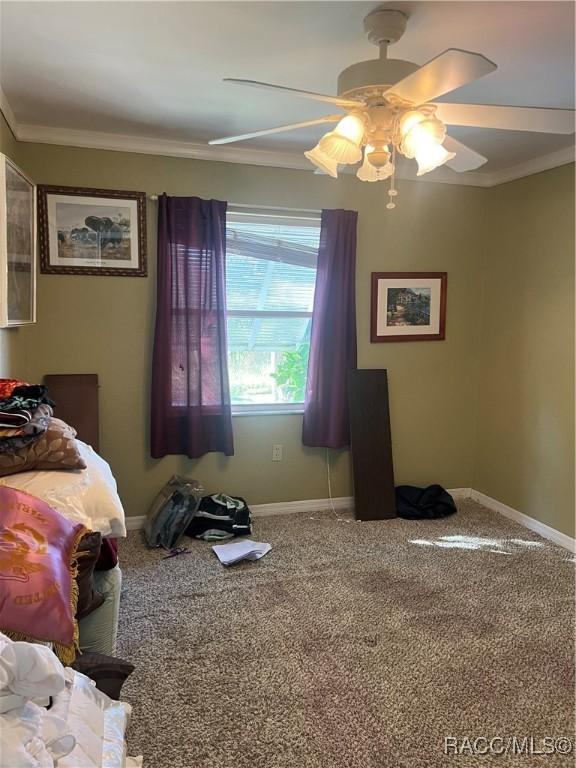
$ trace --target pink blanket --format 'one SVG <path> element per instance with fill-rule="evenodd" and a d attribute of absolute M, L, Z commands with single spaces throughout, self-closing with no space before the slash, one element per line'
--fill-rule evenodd
<path fill-rule="evenodd" d="M 0 631 L 17 640 L 37 640 L 53 642 L 56 653 L 67 664 L 74 660 L 78 634 L 75 618 L 77 595 L 75 555 L 78 542 L 87 530 L 80 523 L 72 523 L 40 499 L 9 487 L 0 487 Z"/>

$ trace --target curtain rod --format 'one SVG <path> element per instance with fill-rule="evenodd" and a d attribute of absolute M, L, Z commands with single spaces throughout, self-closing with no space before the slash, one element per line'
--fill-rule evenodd
<path fill-rule="evenodd" d="M 314 209 L 294 208 L 281 206 L 259 205 L 242 204 L 238 203 L 228 202 L 229 207 L 254 210 L 262 210 L 281 211 L 299 213 L 311 213 L 320 215 L 322 211 L 319 209 Z M 150 195 L 149 199 L 153 201 L 158 201 L 158 195 Z"/>

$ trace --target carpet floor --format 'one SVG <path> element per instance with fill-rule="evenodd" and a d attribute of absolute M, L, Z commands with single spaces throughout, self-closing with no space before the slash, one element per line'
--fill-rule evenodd
<path fill-rule="evenodd" d="M 339 522 L 328 512 L 256 519 L 253 539 L 270 542 L 274 549 L 260 561 L 222 568 L 207 543 L 185 539 L 193 553 L 164 560 L 162 551 L 147 551 L 136 531 L 122 543 L 120 555 L 124 578 L 118 654 L 136 665 L 122 696 L 134 706 L 128 737 L 130 754 L 143 754 L 145 768 L 434 768 L 448 766 L 574 766 L 574 755 L 469 755 L 467 742 L 457 743 L 463 754 L 445 754 L 445 738 L 503 737 L 504 748 L 514 749 L 513 737 L 526 749 L 543 750 L 543 737 L 574 737 L 574 556 L 522 527 L 467 500 L 455 516 L 439 521 Z"/>

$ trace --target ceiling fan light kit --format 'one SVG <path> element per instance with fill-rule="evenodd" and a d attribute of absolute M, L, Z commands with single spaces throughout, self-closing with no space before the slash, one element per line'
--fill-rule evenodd
<path fill-rule="evenodd" d="M 466 104 L 431 103 L 436 99 L 496 70 L 496 65 L 481 54 L 457 49 L 450 49 L 421 66 L 411 62 L 388 58 L 388 47 L 399 40 L 405 32 L 408 18 L 404 12 L 380 6 L 364 17 L 364 30 L 368 40 L 380 48 L 380 58 L 354 64 L 342 71 L 338 78 L 338 96 L 332 96 L 249 80 L 226 79 L 230 83 L 262 88 L 337 105 L 347 112 L 344 116 L 332 115 L 304 122 L 213 140 L 209 144 L 222 144 L 319 124 L 337 122 L 336 127 L 324 135 L 315 147 L 303 154 L 323 172 L 337 179 L 339 166 L 361 164 L 356 174 L 358 180 L 372 182 L 391 179 L 387 209 L 395 208 L 396 191 L 394 184 L 397 153 L 417 163 L 419 177 L 445 164 L 457 173 L 473 170 L 487 162 L 487 158 L 448 135 L 445 126 L 450 125 L 569 134 L 574 132 L 574 110 Z"/>

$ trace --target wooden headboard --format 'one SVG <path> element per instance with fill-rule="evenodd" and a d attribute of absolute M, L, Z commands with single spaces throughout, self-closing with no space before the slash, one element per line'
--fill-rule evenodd
<path fill-rule="evenodd" d="M 98 392 L 99 387 L 97 374 L 50 374 L 44 376 L 44 383 L 48 388 L 48 394 L 55 403 L 54 410 L 54 416 L 63 420 L 75 428 L 78 434 L 78 438 L 92 446 L 97 453 L 99 449 L 99 415 Z"/>

